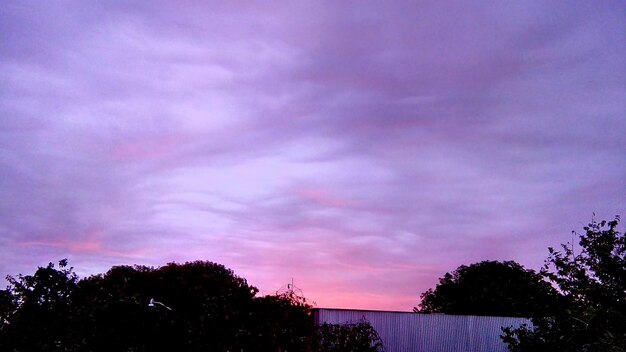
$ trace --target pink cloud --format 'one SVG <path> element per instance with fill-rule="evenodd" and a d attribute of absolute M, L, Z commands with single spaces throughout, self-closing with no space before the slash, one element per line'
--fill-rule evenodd
<path fill-rule="evenodd" d="M 6 4 L 0 12 L 0 195 L 0 274 L 30 271 L 39 264 L 67 256 L 87 274 L 102 272 L 117 264 L 161 265 L 169 261 L 210 260 L 229 266 L 266 292 L 275 291 L 292 278 L 320 305 L 410 310 L 419 294 L 435 284 L 438 277 L 462 264 L 488 259 L 512 259 L 537 268 L 546 256 L 545 248 L 571 239 L 571 233 L 594 212 L 609 217 L 624 211 L 623 191 L 626 178 L 624 96 L 624 17 L 619 2 L 551 2 L 530 0 L 521 2 L 398 2 L 346 4 L 320 1 L 288 2 L 268 7 L 241 1 L 216 4 L 160 2 L 152 3 L 82 2 L 74 7 L 56 3 Z"/>
<path fill-rule="evenodd" d="M 300 187 L 293 190 L 294 193 L 298 196 L 308 200 L 318 205 L 326 207 L 332 207 L 341 208 L 348 207 L 354 204 L 354 202 L 347 198 L 341 197 L 334 193 L 329 192 L 322 188 Z"/>
<path fill-rule="evenodd" d="M 67 240 L 57 239 L 55 240 L 43 240 L 18 242 L 17 245 L 24 247 L 50 247 L 59 249 L 62 252 L 75 255 L 82 255 L 123 258 L 132 259 L 141 259 L 146 257 L 151 251 L 143 249 L 133 250 L 114 250 L 105 247 L 101 241 L 87 240 Z"/>
<path fill-rule="evenodd" d="M 114 159 L 118 161 L 128 161 L 148 159 L 156 159 L 166 157 L 173 154 L 181 143 L 181 138 L 174 136 L 165 136 L 160 138 L 150 139 L 148 138 L 129 141 L 124 142 L 114 147 L 113 152 Z"/>

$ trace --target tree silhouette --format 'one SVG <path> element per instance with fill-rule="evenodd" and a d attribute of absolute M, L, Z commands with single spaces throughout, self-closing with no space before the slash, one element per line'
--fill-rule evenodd
<path fill-rule="evenodd" d="M 553 314 L 549 314 L 533 319 L 534 328 L 525 327 L 518 329 L 505 329 L 505 339 L 513 351 L 626 351 L 626 237 L 617 230 L 620 219 L 617 215 L 613 221 L 593 221 L 584 228 L 585 232 L 578 235 L 580 249 L 577 254 L 571 243 L 561 245 L 561 252 L 549 247 L 549 255 L 542 273 L 558 287 L 566 302 L 566 306 Z"/>
<path fill-rule="evenodd" d="M 455 314 L 466 315 L 479 315 L 533 317 L 558 308 L 559 299 L 556 291 L 545 281 L 541 275 L 531 270 L 526 269 L 518 263 L 511 261 L 500 262 L 496 261 L 485 261 L 465 266 L 460 266 L 454 272 L 445 274 L 434 289 L 429 289 L 421 295 L 421 301 L 418 307 L 414 308 L 414 312 Z"/>
<path fill-rule="evenodd" d="M 171 263 L 158 268 L 139 266 L 116 266 L 104 274 L 91 276 L 79 281 L 72 268 L 67 268 L 67 260 L 61 260 L 57 268 L 51 263 L 46 267 L 40 267 L 34 275 L 9 277 L 9 288 L 0 292 L 0 351 L 28 352 L 37 351 L 161 351 L 165 350 L 184 351 L 308 351 L 314 336 L 314 327 L 310 314 L 310 307 L 303 298 L 290 294 L 256 297 L 258 290 L 224 266 L 206 261 L 198 261 L 181 264 Z"/>
<path fill-rule="evenodd" d="M 49 263 L 47 267 L 39 267 L 34 275 L 6 277 L 10 284 L 9 289 L 2 294 L 3 306 L 3 320 L 0 332 L 0 350 L 7 351 L 64 351 L 66 347 L 71 345 L 70 327 L 72 323 L 72 296 L 77 286 L 78 279 L 72 268 L 67 268 L 67 259 L 58 262 L 59 269 L 56 269 L 53 263 Z"/>

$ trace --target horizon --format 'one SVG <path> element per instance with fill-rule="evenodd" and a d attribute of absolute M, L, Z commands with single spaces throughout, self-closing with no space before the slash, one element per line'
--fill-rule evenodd
<path fill-rule="evenodd" d="M 483 260 L 514 261 L 537 271 L 548 255 L 548 248 L 572 241 L 591 219 L 608 220 L 625 213 L 626 175 L 626 9 L 620 1 L 445 2 L 412 2 L 340 4 L 323 1 L 304 1 L 273 4 L 170 2 L 54 3 L 7 1 L 0 11 L 0 218 L 0 275 L 32 274 L 37 268 L 66 257 L 81 277 L 102 273 L 115 265 L 163 266 L 167 263 L 204 260 L 222 264 L 267 295 L 280 290 L 293 280 L 308 300 L 323 308 L 410 311 L 445 272 Z"/>

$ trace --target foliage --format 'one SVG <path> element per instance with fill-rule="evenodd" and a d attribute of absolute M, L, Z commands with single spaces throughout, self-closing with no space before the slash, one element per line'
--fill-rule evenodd
<path fill-rule="evenodd" d="M 10 290 L 6 289 L 7 290 L 0 290 L 0 334 L 4 327 L 8 324 L 12 317 L 17 307 L 15 300 L 15 298 Z"/>
<path fill-rule="evenodd" d="M 79 281 L 72 268 L 67 268 L 67 260 L 62 260 L 57 268 L 52 264 L 39 269 L 31 276 L 8 277 L 10 286 L 0 294 L 0 351 L 160 351 L 164 350 L 199 351 L 308 351 L 315 330 L 309 315 L 310 307 L 303 298 L 289 294 L 261 297 L 256 297 L 258 290 L 223 266 L 212 262 L 199 261 L 182 264 L 171 263 L 159 268 L 140 266 L 118 266 L 101 275 L 95 275 Z M 150 305 L 151 299 L 159 303 Z"/>
<path fill-rule="evenodd" d="M 0 350 L 13 350 L 11 346 L 19 346 L 18 351 L 65 351 L 69 344 L 69 337 L 66 332 L 71 320 L 72 294 L 76 287 L 78 279 L 72 268 L 67 268 L 67 260 L 62 260 L 58 262 L 59 269 L 55 269 L 54 263 L 49 263 L 47 267 L 41 267 L 32 275 L 20 275 L 16 277 L 8 276 L 7 279 L 10 284 L 9 289 L 3 293 L 3 312 L 3 320 L 0 338 Z"/>
<path fill-rule="evenodd" d="M 440 279 L 435 289 L 429 289 L 421 295 L 421 301 L 418 308 L 414 308 L 415 312 L 453 314 L 533 317 L 556 309 L 559 305 L 558 294 L 540 275 L 532 270 L 528 270 L 516 262 L 484 261 L 467 266 L 461 266 L 452 273 L 447 273 Z"/>
<path fill-rule="evenodd" d="M 251 330 L 248 338 L 250 350 L 271 351 L 278 351 L 283 350 L 296 352 L 309 350 L 315 330 L 311 315 L 311 305 L 303 297 L 292 291 L 282 293 L 255 298 L 251 315 Z"/>
<path fill-rule="evenodd" d="M 364 320 L 357 323 L 339 324 L 323 324 L 318 327 L 317 344 L 317 351 L 322 352 L 375 352 L 384 351 L 382 342 L 378 334 L 368 321 Z"/>
<path fill-rule="evenodd" d="M 592 221 L 588 226 L 584 227 L 585 233 L 579 235 L 580 251 L 577 253 L 571 244 L 563 244 L 561 252 L 549 247 L 549 255 L 542 273 L 559 289 L 566 301 L 566 306 L 554 314 L 533 319 L 534 328 L 506 329 L 504 338 L 512 351 L 626 351 L 626 237 L 617 230 L 620 219 L 617 215 L 613 221 Z"/>
<path fill-rule="evenodd" d="M 105 274 L 90 277 L 80 282 L 76 306 L 81 320 L 90 321 L 90 324 L 79 327 L 86 347 L 104 351 L 133 349 L 146 351 L 168 349 L 192 351 L 209 350 L 219 351 L 238 348 L 238 337 L 246 331 L 245 320 L 249 314 L 256 288 L 247 285 L 245 280 L 234 275 L 231 271 L 215 263 L 196 261 L 182 265 L 173 263 L 156 269 L 139 266 L 124 266 L 114 267 Z M 164 304 L 148 307 L 151 299 Z"/>

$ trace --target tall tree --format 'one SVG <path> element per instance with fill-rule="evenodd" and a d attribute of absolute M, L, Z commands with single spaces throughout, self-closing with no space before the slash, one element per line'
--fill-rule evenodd
<path fill-rule="evenodd" d="M 72 268 L 67 268 L 67 260 L 61 260 L 57 268 L 51 263 L 46 267 L 41 267 L 32 275 L 9 276 L 9 289 L 0 293 L 0 351 L 159 351 L 164 349 L 194 351 L 223 351 L 240 347 L 239 336 L 249 329 L 246 325 L 256 289 L 221 265 L 208 262 L 194 262 L 181 265 L 172 263 L 156 269 L 142 266 L 122 266 L 113 268 L 103 275 L 96 275 L 79 281 Z M 162 304 L 150 304 L 151 300 L 158 302 L 167 302 L 172 308 Z"/>
<path fill-rule="evenodd" d="M 562 244 L 560 252 L 549 247 L 549 255 L 542 273 L 562 292 L 567 304 L 562 310 L 533 319 L 533 328 L 506 329 L 505 339 L 513 351 L 626 351 L 626 237 L 618 231 L 620 216 L 611 221 L 592 221 L 579 236 L 579 248 L 575 248 L 572 243 Z"/>
<path fill-rule="evenodd" d="M 7 276 L 10 285 L 3 298 L 9 309 L 15 309 L 4 314 L 0 336 L 0 350 L 7 351 L 64 351 L 71 348 L 72 296 L 77 286 L 78 278 L 73 269 L 67 267 L 67 259 L 59 261 L 57 270 L 52 262 L 45 267 L 39 267 L 33 275 L 18 275 L 17 277 Z"/>
<path fill-rule="evenodd" d="M 457 268 L 454 272 L 445 274 L 434 289 L 429 289 L 421 295 L 420 306 L 413 309 L 417 312 L 428 313 L 436 312 L 449 314 L 509 316 L 532 317 L 553 310 L 558 306 L 558 294 L 543 278 L 540 274 L 528 269 L 513 261 L 484 261 L 467 266 L 463 265 Z"/>
<path fill-rule="evenodd" d="M 247 284 L 246 280 L 237 276 L 230 270 L 221 265 L 204 261 L 196 261 L 183 264 L 171 263 L 159 268 L 139 266 L 115 266 L 105 274 L 90 277 L 80 282 L 75 301 L 79 319 L 90 322 L 79 327 L 84 338 L 85 348 L 98 351 L 129 350 L 155 351 L 164 349 L 194 351 L 216 351 L 237 350 L 241 348 L 241 337 L 246 335 L 248 328 L 247 323 L 257 289 Z"/>

